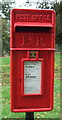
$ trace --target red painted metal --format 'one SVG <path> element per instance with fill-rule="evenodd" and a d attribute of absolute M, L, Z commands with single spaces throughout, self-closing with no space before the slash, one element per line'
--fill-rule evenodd
<path fill-rule="evenodd" d="M 11 111 L 16 112 L 30 112 L 45 111 L 49 111 L 53 109 L 53 102 L 54 84 L 54 59 L 55 41 L 55 11 L 51 10 L 44 10 L 20 9 L 13 9 L 11 12 L 11 18 L 10 16 L 11 21 L 10 26 L 10 52 L 11 60 L 10 67 L 11 65 L 10 76 L 10 81 L 11 91 L 10 89 L 11 95 L 10 97 L 11 101 Z M 41 72 L 42 76 L 40 82 L 41 80 L 41 90 L 40 94 L 24 94 L 24 62 L 26 61 L 41 61 L 42 63 L 42 70 Z M 34 58 L 30 58 L 30 51 L 31 51 L 34 50 L 36 51 L 36 57 Z"/>

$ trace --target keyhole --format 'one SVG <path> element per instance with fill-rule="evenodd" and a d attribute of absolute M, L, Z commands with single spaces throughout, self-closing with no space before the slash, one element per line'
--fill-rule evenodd
<path fill-rule="evenodd" d="M 30 51 L 30 58 L 35 58 L 36 56 L 36 51 Z"/>
<path fill-rule="evenodd" d="M 21 83 L 21 79 L 20 77 L 20 81 Z"/>

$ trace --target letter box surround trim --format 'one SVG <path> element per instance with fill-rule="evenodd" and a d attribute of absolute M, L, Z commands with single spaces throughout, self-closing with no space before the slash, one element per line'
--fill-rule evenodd
<path fill-rule="evenodd" d="M 25 96 L 34 95 L 43 95 L 43 89 L 44 85 L 43 87 L 44 78 L 43 80 L 44 74 L 44 60 L 42 59 L 28 59 L 30 60 L 26 59 L 22 59 L 22 67 L 21 65 L 22 74 L 21 78 L 22 80 L 21 84 L 22 84 L 21 94 Z M 41 72 L 40 85 L 40 93 L 35 93 L 31 94 L 33 93 L 27 94 L 25 94 L 24 91 L 24 63 L 26 62 L 41 62 Z"/>

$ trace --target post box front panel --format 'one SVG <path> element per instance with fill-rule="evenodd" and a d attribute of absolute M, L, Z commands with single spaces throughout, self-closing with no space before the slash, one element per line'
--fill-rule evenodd
<path fill-rule="evenodd" d="M 11 77 L 10 75 L 11 83 L 11 110 L 14 112 L 26 112 L 43 111 L 48 111 L 53 109 L 53 98 L 54 80 L 54 54 L 55 36 L 55 12 L 52 10 L 29 10 L 14 9 L 11 13 L 11 32 L 10 46 L 11 64 Z M 32 52 L 32 56 L 30 55 Z"/>

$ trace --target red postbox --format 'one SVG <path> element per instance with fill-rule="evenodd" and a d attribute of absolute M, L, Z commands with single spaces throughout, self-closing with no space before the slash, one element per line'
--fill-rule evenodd
<path fill-rule="evenodd" d="M 23 9 L 13 9 L 11 12 L 11 17 L 10 36 L 10 47 L 11 65 L 10 79 L 11 91 L 11 111 L 16 112 L 28 112 L 45 111 L 49 111 L 53 109 L 53 99 L 54 81 L 54 59 L 55 41 L 55 12 L 52 10 L 41 10 Z"/>

